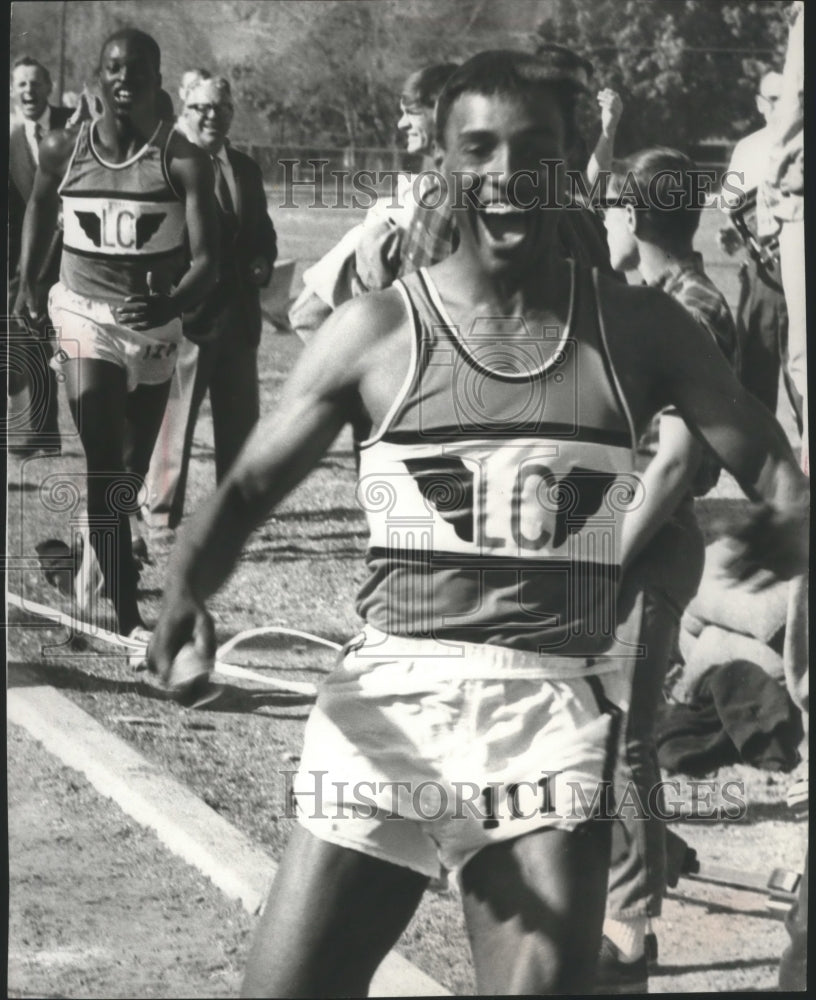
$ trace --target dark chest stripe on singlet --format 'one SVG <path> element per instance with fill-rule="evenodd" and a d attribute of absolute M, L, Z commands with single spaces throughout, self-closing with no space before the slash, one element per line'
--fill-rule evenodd
<path fill-rule="evenodd" d="M 631 436 L 628 431 L 606 430 L 602 428 L 576 428 L 574 424 L 554 424 L 540 422 L 524 424 L 510 430 L 480 426 L 470 429 L 478 438 L 486 440 L 514 440 L 527 438 L 531 440 L 540 440 L 543 436 L 567 440 L 576 439 L 589 443 L 627 449 L 631 447 Z M 449 426 L 418 431 L 391 429 L 384 433 L 381 440 L 386 443 L 410 445 L 424 443 L 430 440 L 437 444 L 453 444 L 462 442 L 462 426 Z"/>

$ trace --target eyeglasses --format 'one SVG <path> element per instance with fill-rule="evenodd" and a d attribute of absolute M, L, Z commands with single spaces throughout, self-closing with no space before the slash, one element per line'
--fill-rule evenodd
<path fill-rule="evenodd" d="M 211 114 L 216 114 L 221 115 L 229 113 L 232 109 L 232 105 L 227 103 L 222 104 L 188 104 L 186 108 L 201 117 L 205 117 Z"/>

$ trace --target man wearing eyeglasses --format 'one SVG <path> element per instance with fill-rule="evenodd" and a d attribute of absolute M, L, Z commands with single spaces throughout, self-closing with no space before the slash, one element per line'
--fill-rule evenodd
<path fill-rule="evenodd" d="M 212 78 L 206 70 L 191 72 L 187 87 L 182 93 L 185 105 L 176 127 L 211 157 L 221 225 L 221 272 L 218 284 L 195 311 L 184 315 L 184 336 L 198 348 L 188 347 L 177 369 L 165 417 L 153 455 L 148 481 L 149 520 L 152 527 L 177 527 L 183 515 L 185 490 L 193 435 L 201 402 L 209 391 L 212 412 L 215 453 L 216 479 L 219 483 L 237 455 L 259 415 L 257 350 L 261 331 L 260 289 L 269 283 L 277 253 L 275 230 L 268 214 L 261 170 L 251 158 L 231 147 L 227 139 L 234 113 L 229 82 L 224 78 Z"/>

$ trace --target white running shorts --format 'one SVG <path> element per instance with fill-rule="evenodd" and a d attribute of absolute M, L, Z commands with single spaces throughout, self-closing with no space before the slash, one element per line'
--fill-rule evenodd
<path fill-rule="evenodd" d="M 69 359 L 96 359 L 110 362 L 126 370 L 127 391 L 131 392 L 140 384 L 160 384 L 170 379 L 175 367 L 179 345 L 183 337 L 181 318 L 176 318 L 164 326 L 153 328 L 146 332 L 137 332 L 116 322 L 110 303 L 81 296 L 58 283 L 50 289 L 48 308 L 50 319 L 55 329 L 58 346 L 51 364 L 58 373 L 61 365 Z"/>
<path fill-rule="evenodd" d="M 368 627 L 356 645 L 352 645 L 322 686 L 305 730 L 303 754 L 293 784 L 298 822 L 318 837 L 438 879 L 441 865 L 454 872 L 485 846 L 545 828 L 570 830 L 603 810 L 609 793 L 628 694 L 629 669 L 623 662 L 602 674 L 568 679 L 513 677 L 513 671 L 529 672 L 532 654 L 491 646 L 465 644 L 467 665 L 479 679 L 464 677 L 462 663 L 434 653 L 432 645 L 421 640 L 391 638 L 383 647 L 380 634 Z M 396 657 L 385 653 L 397 642 L 406 648 Z"/>

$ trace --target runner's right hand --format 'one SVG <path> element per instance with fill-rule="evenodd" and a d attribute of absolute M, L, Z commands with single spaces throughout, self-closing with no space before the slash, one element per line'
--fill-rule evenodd
<path fill-rule="evenodd" d="M 174 660 L 182 648 L 192 640 L 197 654 L 202 661 L 214 659 L 216 645 L 213 619 L 205 608 L 189 597 L 180 596 L 175 598 L 167 594 L 162 609 L 147 650 L 147 665 L 149 670 L 157 675 L 166 684 L 170 678 Z"/>

